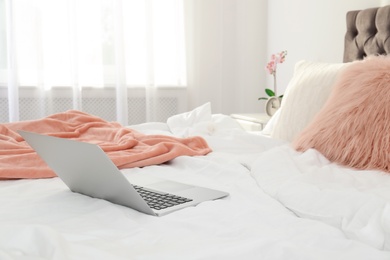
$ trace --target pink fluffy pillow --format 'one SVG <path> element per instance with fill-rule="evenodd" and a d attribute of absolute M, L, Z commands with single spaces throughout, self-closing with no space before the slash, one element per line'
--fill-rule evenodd
<path fill-rule="evenodd" d="M 315 148 L 331 161 L 359 169 L 375 169 L 390 172 L 390 57 L 384 56 L 371 56 L 362 61 L 356 61 L 342 71 L 332 90 L 331 94 L 324 106 L 309 125 L 297 136 L 293 143 L 294 148 L 299 151 L 305 151 L 310 148 Z"/>

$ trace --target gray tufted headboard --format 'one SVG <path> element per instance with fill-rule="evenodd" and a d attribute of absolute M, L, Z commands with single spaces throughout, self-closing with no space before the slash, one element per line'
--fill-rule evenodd
<path fill-rule="evenodd" d="M 385 54 L 390 54 L 390 5 L 382 7 L 355 11 L 349 11 L 347 14 L 347 31 L 345 37 L 344 56 L 343 61 L 346 62 L 363 59 L 366 55 Z"/>

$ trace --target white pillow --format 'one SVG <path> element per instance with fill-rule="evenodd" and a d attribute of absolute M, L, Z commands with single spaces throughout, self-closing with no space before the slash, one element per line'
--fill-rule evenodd
<path fill-rule="evenodd" d="M 270 119 L 267 123 L 263 130 L 262 129 L 261 134 L 267 136 L 271 136 L 272 133 L 275 126 L 275 125 L 279 119 L 279 117 L 281 109 L 278 109 L 275 113 Z"/>
<path fill-rule="evenodd" d="M 301 61 L 295 64 L 294 74 L 287 88 L 281 105 L 279 117 L 271 132 L 271 137 L 288 141 L 292 141 L 308 124 L 319 111 L 321 109 L 328 98 L 334 83 L 339 73 L 348 63 L 337 63 L 335 64 L 316 62 Z"/>
<path fill-rule="evenodd" d="M 210 135 L 214 130 L 214 124 L 212 118 L 211 108 L 211 104 L 208 102 L 196 108 L 191 111 L 175 115 L 167 119 L 167 124 L 170 130 L 174 135 L 182 137 L 186 137 L 194 135 L 203 134 Z"/>

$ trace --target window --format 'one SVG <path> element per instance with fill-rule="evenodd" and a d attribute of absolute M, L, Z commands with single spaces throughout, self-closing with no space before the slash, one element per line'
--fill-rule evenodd
<path fill-rule="evenodd" d="M 0 54 L 6 58 L 10 52 L 15 56 L 18 84 L 22 86 L 38 86 L 47 89 L 57 86 L 90 86 L 94 87 L 113 86 L 119 80 L 127 86 L 143 86 L 147 85 L 162 86 L 182 86 L 186 84 L 185 69 L 184 40 L 182 9 L 181 1 L 171 0 L 66 0 L 0 0 L 1 20 Z M 1 82 L 6 82 L 6 68 L 10 69 L 10 62 L 0 58 Z M 14 47 L 7 48 L 7 42 L 12 43 Z"/>
<path fill-rule="evenodd" d="M 184 43 L 183 4 L 181 0 L 0 0 L 0 107 L 4 114 L 0 115 L 0 122 L 8 122 L 33 119 L 70 109 L 77 109 L 100 116 L 108 120 L 115 120 L 124 124 L 151 121 L 164 121 L 168 117 L 181 111 L 186 105 L 185 95 L 186 73 Z"/>

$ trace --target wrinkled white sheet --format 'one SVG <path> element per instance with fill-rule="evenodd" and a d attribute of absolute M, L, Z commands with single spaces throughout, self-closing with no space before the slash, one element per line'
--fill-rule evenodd
<path fill-rule="evenodd" d="M 313 149 L 302 154 L 293 150 L 287 144 L 269 150 L 258 157 L 252 167 L 252 174 L 262 189 L 273 198 L 300 217 L 325 223 L 342 231 L 348 239 L 364 243 L 380 250 L 390 251 L 390 175 L 379 171 L 361 171 L 339 166 L 330 162 L 317 151 Z"/>
<path fill-rule="evenodd" d="M 286 144 L 260 136 L 246 133 L 229 117 L 221 115 L 212 115 L 193 116 L 184 113 L 166 123 L 149 123 L 131 127 L 150 134 L 155 133 L 173 135 L 199 134 L 205 138 L 214 151 L 208 155 L 197 157 L 179 157 L 164 165 L 122 170 L 128 178 L 138 174 L 154 176 L 225 190 L 231 194 L 228 198 L 207 202 L 160 217 L 149 216 L 119 205 L 70 192 L 58 178 L 37 180 L 0 181 L 0 259 L 190 259 L 349 259 L 390 259 L 390 254 L 376 245 L 351 236 L 331 219 L 315 218 L 294 211 L 294 205 L 298 205 L 308 192 L 321 191 L 324 187 L 309 189 L 293 189 L 297 184 L 289 180 L 298 174 L 294 167 L 298 167 Z M 329 207 L 336 202 L 323 200 L 320 205 L 305 203 L 308 207 L 307 211 Z M 382 197 L 383 189 L 376 192 L 366 191 L 363 184 L 357 186 L 360 192 L 376 197 Z M 342 190 L 350 184 L 348 179 L 342 178 L 337 187 Z M 313 175 L 304 186 L 316 185 L 317 181 Z M 307 167 L 318 168 L 310 159 Z M 353 219 L 347 210 L 342 214 Z M 379 183 L 366 177 L 366 182 Z M 197 113 L 211 113 L 201 109 Z M 330 179 L 336 173 L 329 171 Z M 185 118 L 191 118 L 192 122 L 188 123 Z M 365 232 L 374 235 L 378 233 Z"/>

